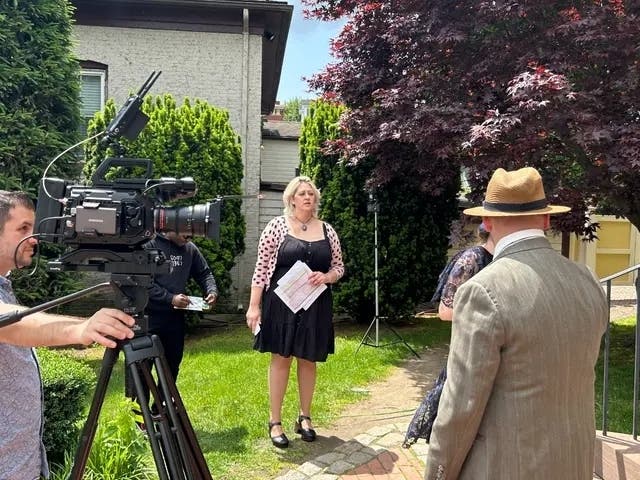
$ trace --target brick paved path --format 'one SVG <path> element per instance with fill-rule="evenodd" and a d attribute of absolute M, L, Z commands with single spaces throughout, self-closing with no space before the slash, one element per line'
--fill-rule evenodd
<path fill-rule="evenodd" d="M 367 431 L 340 445 L 332 451 L 307 462 L 279 477 L 275 480 L 423 480 L 425 462 L 428 446 L 422 441 L 408 449 L 401 448 L 408 421 L 402 423 L 374 426 Z M 620 306 L 624 300 L 635 299 L 635 287 L 613 287 L 612 292 L 612 300 L 616 300 Z M 627 307 L 613 306 L 611 317 L 613 319 L 635 314 L 635 303 Z M 415 368 L 425 365 L 414 360 L 409 366 Z M 411 407 L 417 407 L 420 399 L 412 399 Z M 434 379 L 430 378 L 421 388 L 426 389 Z M 439 367 L 430 372 L 437 374 Z M 593 480 L 601 478 L 594 474 Z M 410 410 L 408 416 L 413 415 Z"/>
<path fill-rule="evenodd" d="M 424 463 L 418 459 L 415 453 L 408 449 L 395 447 L 381 452 L 374 458 L 367 463 L 353 469 L 338 477 L 340 480 L 373 480 L 377 479 L 400 480 L 422 480 L 424 475 Z"/>
<path fill-rule="evenodd" d="M 422 480 L 424 473 L 424 459 L 427 449 L 427 445 L 423 443 L 416 444 L 410 449 L 401 448 L 407 424 L 393 424 L 385 426 L 377 426 L 336 447 L 333 451 L 307 462 L 277 478 L 279 480 Z"/>

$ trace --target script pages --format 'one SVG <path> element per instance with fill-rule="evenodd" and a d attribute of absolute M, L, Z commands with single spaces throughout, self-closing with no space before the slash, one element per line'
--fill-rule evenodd
<path fill-rule="evenodd" d="M 328 287 L 324 284 L 316 286 L 312 285 L 308 282 L 308 275 L 312 272 L 308 265 L 298 260 L 278 282 L 278 285 L 274 291 L 288 307 L 295 313 L 302 309 L 306 310 L 319 296 Z"/>
<path fill-rule="evenodd" d="M 206 311 L 210 310 L 211 306 L 201 297 L 189 296 L 189 304 L 185 307 L 173 307 L 179 309 L 191 310 L 196 311 Z"/>

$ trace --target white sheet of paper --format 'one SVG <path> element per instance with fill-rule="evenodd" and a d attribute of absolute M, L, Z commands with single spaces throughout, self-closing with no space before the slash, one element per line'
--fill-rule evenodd
<path fill-rule="evenodd" d="M 309 267 L 304 263 L 298 260 L 278 282 L 278 286 L 274 291 L 291 310 L 295 314 L 301 309 L 308 309 L 309 307 L 327 287 L 325 284 L 314 286 L 308 282 L 308 276 L 311 271 Z"/>
<path fill-rule="evenodd" d="M 210 309 L 210 305 L 206 303 L 206 301 L 201 297 L 189 296 L 189 304 L 185 307 L 176 307 L 174 308 L 196 311 L 206 311 Z"/>

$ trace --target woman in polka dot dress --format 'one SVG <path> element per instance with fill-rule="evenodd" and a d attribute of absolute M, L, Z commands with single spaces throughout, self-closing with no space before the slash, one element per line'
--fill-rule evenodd
<path fill-rule="evenodd" d="M 332 300 L 331 289 L 327 288 L 307 310 L 302 309 L 294 314 L 274 292 L 278 280 L 300 259 L 312 269 L 307 280 L 313 285 L 336 283 L 345 272 L 339 240 L 334 228 L 317 218 L 320 194 L 310 178 L 302 176 L 293 179 L 283 193 L 284 215 L 271 220 L 262 232 L 258 247 L 258 256 L 252 282 L 250 305 L 246 315 L 248 327 L 256 334 L 254 348 L 259 351 L 272 353 L 269 371 L 269 397 L 270 405 L 269 436 L 276 447 L 285 448 L 290 444 L 282 426 L 281 412 L 292 360 L 296 357 L 300 408 L 294 428 L 304 441 L 314 441 L 317 436 L 309 416 L 316 380 L 316 361 L 325 362 L 329 353 L 334 353 L 334 333 L 332 321 Z"/>

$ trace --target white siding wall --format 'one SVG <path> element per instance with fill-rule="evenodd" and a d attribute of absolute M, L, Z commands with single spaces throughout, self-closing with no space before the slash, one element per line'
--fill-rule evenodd
<path fill-rule="evenodd" d="M 258 236 L 264 229 L 268 222 L 277 216 L 282 215 L 283 211 L 282 192 L 276 191 L 260 191 L 261 198 L 259 204 L 259 221 Z M 256 256 L 254 256 L 252 264 L 246 264 L 246 269 L 248 273 L 250 282 L 255 265 Z M 246 303 L 239 303 L 238 307 L 246 308 L 248 302 L 248 298 L 243 299 Z"/>
<path fill-rule="evenodd" d="M 264 138 L 261 159 L 261 181 L 267 183 L 286 184 L 295 176 L 295 172 L 299 165 L 298 154 L 298 142 L 294 140 Z M 269 221 L 275 217 L 283 214 L 282 191 L 272 190 L 262 190 L 260 193 L 261 197 L 259 204 L 258 237 Z M 255 264 L 255 255 L 251 267 L 251 275 Z"/>
<path fill-rule="evenodd" d="M 283 214 L 283 209 L 284 207 L 282 197 L 283 192 L 277 191 L 262 191 L 261 194 L 263 197 L 260 203 L 260 215 L 259 219 L 260 231 L 262 231 L 269 221 L 275 217 Z"/>
<path fill-rule="evenodd" d="M 295 175 L 296 170 L 299 166 L 299 157 L 298 142 L 294 140 L 270 139 L 263 139 L 261 178 L 262 182 L 277 183 L 288 183 Z"/>

